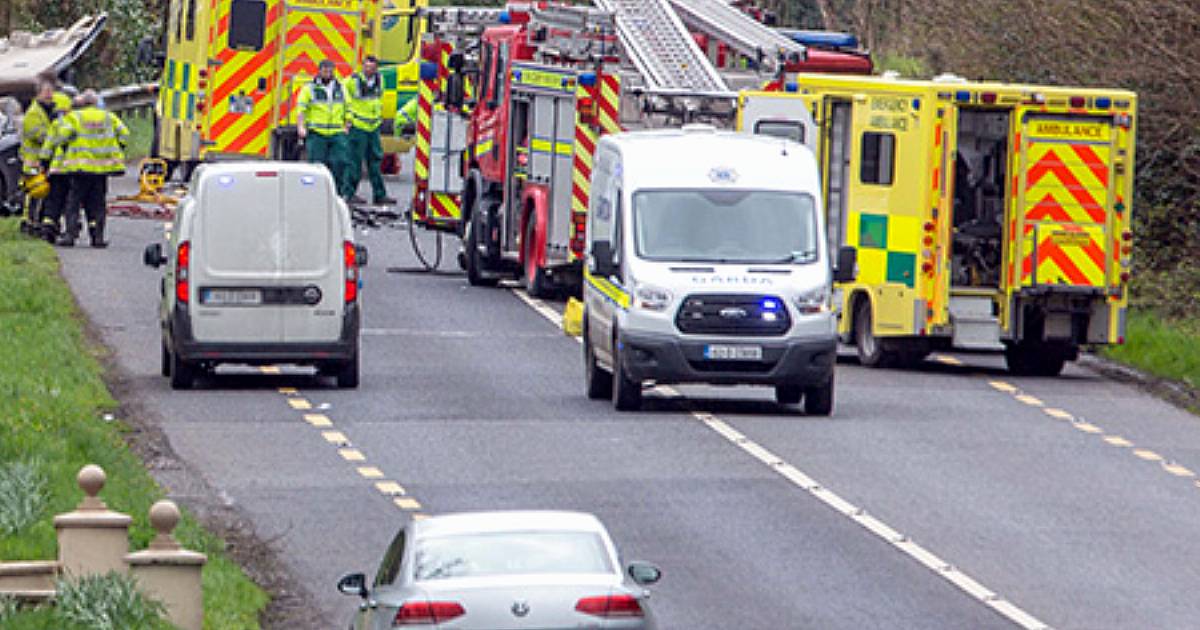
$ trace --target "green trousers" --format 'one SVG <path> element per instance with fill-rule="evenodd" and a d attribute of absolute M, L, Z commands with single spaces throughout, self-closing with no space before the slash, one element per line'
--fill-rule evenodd
<path fill-rule="evenodd" d="M 383 154 L 381 146 L 380 134 L 378 130 L 366 131 L 353 126 L 349 133 L 349 156 L 344 184 L 343 197 L 350 197 L 356 194 L 361 178 L 364 162 L 373 193 L 373 201 L 378 202 L 388 196 L 381 173 L 381 163 Z"/>
<path fill-rule="evenodd" d="M 325 165 L 332 175 L 336 189 L 340 196 L 346 187 L 346 132 L 327 135 L 310 132 L 305 139 L 308 161 L 312 163 L 320 163 Z"/>

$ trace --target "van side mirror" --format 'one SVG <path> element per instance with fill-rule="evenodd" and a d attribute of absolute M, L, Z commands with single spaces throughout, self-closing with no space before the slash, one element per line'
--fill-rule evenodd
<path fill-rule="evenodd" d="M 614 260 L 611 241 L 593 241 L 591 249 L 591 273 L 596 276 L 607 278 L 618 274 Z"/>
<path fill-rule="evenodd" d="M 357 244 L 355 249 L 356 259 L 356 263 L 358 267 L 365 267 L 368 265 L 369 255 L 367 247 L 361 244 Z"/>
<path fill-rule="evenodd" d="M 354 595 L 366 599 L 369 594 L 366 584 L 366 576 L 362 573 L 352 573 L 344 576 L 340 579 L 337 585 L 338 591 L 345 595 Z"/>
<path fill-rule="evenodd" d="M 635 583 L 642 586 L 646 586 L 657 582 L 661 579 L 662 573 L 658 567 L 648 563 L 635 561 L 630 563 L 628 567 L 628 573 Z"/>
<path fill-rule="evenodd" d="M 857 276 L 857 250 L 852 246 L 844 246 L 839 249 L 837 257 L 837 262 L 833 273 L 835 283 L 847 283 L 854 282 Z"/>
<path fill-rule="evenodd" d="M 147 267 L 157 268 L 166 263 L 168 259 L 163 252 L 163 248 L 161 243 L 154 243 L 146 247 L 143 254 L 143 262 Z"/>

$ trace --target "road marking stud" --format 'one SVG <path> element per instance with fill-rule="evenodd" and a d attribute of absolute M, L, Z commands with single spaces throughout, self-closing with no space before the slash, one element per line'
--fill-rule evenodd
<path fill-rule="evenodd" d="M 349 440 L 341 431 L 323 431 L 322 434 L 323 438 L 329 443 L 339 445 L 349 445 Z"/>
<path fill-rule="evenodd" d="M 348 461 L 365 461 L 366 458 L 362 452 L 353 448 L 341 448 L 338 452 L 341 457 Z"/>
<path fill-rule="evenodd" d="M 393 481 L 382 481 L 375 483 L 375 486 L 379 492 L 389 495 L 405 495 L 406 493 L 404 488 L 399 484 Z"/>
<path fill-rule="evenodd" d="M 999 391 L 1007 393 L 1015 393 L 1018 389 L 1013 385 L 1003 381 L 989 381 L 990 386 Z"/>
<path fill-rule="evenodd" d="M 396 497 L 393 501 L 396 506 L 402 509 L 411 511 L 420 510 L 422 506 L 419 501 L 410 497 Z"/>
<path fill-rule="evenodd" d="M 281 387 L 277 389 L 279 393 L 287 396 L 296 395 L 298 392 L 296 388 L 292 387 Z"/>
<path fill-rule="evenodd" d="M 328 417 L 323 414 L 304 414 L 304 420 L 314 427 L 327 427 L 332 426 L 332 422 Z"/>
<path fill-rule="evenodd" d="M 1133 443 L 1124 438 L 1119 436 L 1110 436 L 1112 435 L 1102 438 L 1111 445 L 1121 447 L 1131 447 Z"/>
<path fill-rule="evenodd" d="M 1065 420 L 1071 420 L 1075 418 L 1071 413 L 1057 408 L 1043 408 L 1044 413 L 1055 418 Z"/>
<path fill-rule="evenodd" d="M 1073 424 L 1074 428 L 1087 433 L 1094 434 L 1102 433 L 1103 429 L 1095 425 L 1085 422 L 1077 422 Z"/>
<path fill-rule="evenodd" d="M 1039 399 L 1030 395 L 1026 394 L 1021 394 L 1016 396 L 1017 400 L 1027 405 L 1040 407 L 1045 404 Z"/>
<path fill-rule="evenodd" d="M 271 375 L 277 375 L 281 374 L 280 367 L 271 365 L 273 366 L 261 366 L 259 369 L 261 373 Z"/>
<path fill-rule="evenodd" d="M 311 404 L 308 400 L 301 398 L 288 398 L 288 403 L 293 409 L 298 410 L 308 410 L 312 408 Z"/>
<path fill-rule="evenodd" d="M 1170 464 L 1164 464 L 1163 466 L 1166 471 L 1171 474 L 1180 477 L 1194 477 L 1195 473 L 1187 468 L 1179 464 L 1174 463 Z"/>
<path fill-rule="evenodd" d="M 1135 456 L 1147 461 L 1162 461 L 1162 456 L 1152 451 L 1145 449 L 1137 449 L 1133 451 Z"/>
<path fill-rule="evenodd" d="M 381 470 L 375 467 L 366 466 L 357 468 L 358 473 L 363 477 L 369 479 L 374 479 L 381 478 L 384 476 Z"/>

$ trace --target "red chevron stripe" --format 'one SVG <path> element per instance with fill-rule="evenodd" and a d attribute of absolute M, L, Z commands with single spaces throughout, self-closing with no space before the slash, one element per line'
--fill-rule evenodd
<path fill-rule="evenodd" d="M 1092 147 L 1085 145 L 1073 145 L 1072 148 L 1085 164 L 1103 187 L 1107 188 L 1109 177 L 1108 165 L 1101 159 Z"/>
<path fill-rule="evenodd" d="M 1053 220 L 1060 222 L 1069 223 L 1073 222 L 1072 218 L 1057 200 L 1050 194 L 1046 194 L 1043 199 L 1027 211 L 1026 218 L 1029 221 L 1037 221 L 1049 217 Z"/>
<path fill-rule="evenodd" d="M 230 143 L 225 150 L 229 152 L 240 153 L 251 143 L 262 138 L 267 131 L 270 121 L 270 117 L 269 112 L 265 112 L 248 128 Z M 254 153 L 261 155 L 265 153 L 266 144 L 260 149 Z"/>
<path fill-rule="evenodd" d="M 335 62 L 340 67 L 350 65 L 341 54 L 342 48 L 334 45 L 326 36 L 322 30 L 316 25 L 310 17 L 306 17 L 288 31 L 285 43 L 289 46 L 294 45 L 307 36 L 325 57 Z M 353 47 L 352 43 L 349 47 Z"/>
<path fill-rule="evenodd" d="M 1072 284 L 1086 286 L 1090 284 L 1086 276 L 1057 244 L 1048 239 L 1039 244 L 1038 261 L 1039 267 L 1048 260 L 1052 261 L 1068 279 Z"/>
<path fill-rule="evenodd" d="M 1056 153 L 1051 149 L 1033 166 L 1029 170 L 1027 176 L 1026 191 L 1031 190 L 1046 174 L 1054 174 L 1057 178 L 1072 195 L 1078 201 L 1095 223 L 1103 223 L 1105 219 L 1105 211 L 1091 196 L 1071 171 L 1063 163 Z"/>
<path fill-rule="evenodd" d="M 330 23 L 341 36 L 347 48 L 355 48 L 356 37 L 354 27 L 348 23 L 342 15 L 335 13 L 327 13 L 326 17 Z"/>
<path fill-rule="evenodd" d="M 237 89 L 241 87 L 244 82 L 258 72 L 262 66 L 273 59 L 276 51 L 276 44 L 273 40 L 271 43 L 240 67 L 235 73 L 228 77 L 221 77 L 218 81 L 218 86 L 213 93 L 213 101 L 217 103 L 222 102 Z"/>
<path fill-rule="evenodd" d="M 1097 269 L 1103 272 L 1105 268 L 1105 254 L 1101 247 L 1093 240 L 1086 246 L 1082 248 Z"/>

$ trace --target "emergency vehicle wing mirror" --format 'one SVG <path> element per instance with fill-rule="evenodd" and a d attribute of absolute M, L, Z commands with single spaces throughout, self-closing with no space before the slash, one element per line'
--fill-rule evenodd
<path fill-rule="evenodd" d="M 591 273 L 602 278 L 607 278 L 617 275 L 618 271 L 614 262 L 611 242 L 607 241 L 593 241 L 591 251 Z"/>
<path fill-rule="evenodd" d="M 857 276 L 857 250 L 852 246 L 844 246 L 839 249 L 837 259 L 837 263 L 834 269 L 834 281 L 838 283 L 849 283 L 854 281 Z"/>
<path fill-rule="evenodd" d="M 145 248 L 143 256 L 143 261 L 145 265 L 153 268 L 157 268 L 166 263 L 167 259 L 163 252 L 162 244 L 158 243 L 154 243 Z"/>

